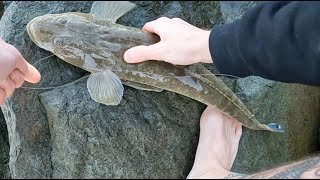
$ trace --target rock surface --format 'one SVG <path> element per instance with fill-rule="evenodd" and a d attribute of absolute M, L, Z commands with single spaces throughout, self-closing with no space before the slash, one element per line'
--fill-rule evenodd
<path fill-rule="evenodd" d="M 124 97 L 119 106 L 105 106 L 94 102 L 90 97 L 86 89 L 86 81 L 82 80 L 78 83 L 62 88 L 58 88 L 51 90 L 36 90 L 18 89 L 2 108 L 7 125 L 10 142 L 10 173 L 12 178 L 185 178 L 192 167 L 198 139 L 199 129 L 199 119 L 205 107 L 204 105 L 186 97 L 166 91 L 160 93 L 145 91 L 141 91 L 125 86 Z M 285 127 L 286 132 L 281 134 L 244 129 L 244 134 L 241 140 L 239 152 L 232 170 L 242 173 L 250 172 L 274 166 L 300 157 L 316 149 L 319 121 L 319 88 L 297 85 L 292 85 L 270 81 L 255 77 L 250 77 L 236 80 L 225 79 L 249 108 L 262 123 L 279 122 Z M 29 38 L 25 28 L 26 24 L 35 17 L 43 14 L 73 11 L 88 12 L 92 2 L 70 2 L 66 1 L 46 2 L 42 1 L 30 2 L 15 1 L 8 6 L 0 23 L 0 34 L 7 42 L 12 44 L 20 50 L 22 54 L 31 64 L 52 54 L 37 47 Z M 215 25 L 228 22 L 228 14 L 224 13 L 229 4 L 224 4 L 220 13 L 219 2 L 174 1 L 170 2 L 157 1 L 137 1 L 137 8 L 120 18 L 118 23 L 130 26 L 141 27 L 147 22 L 162 16 L 179 17 L 201 28 L 209 28 Z M 42 74 L 42 80 L 36 87 L 56 86 L 68 83 L 81 77 L 87 73 L 60 60 L 54 56 L 40 62 L 36 66 Z M 243 10 L 229 9 L 233 17 L 240 17 Z M 246 5 L 228 7 L 231 8 L 246 8 Z M 24 86 L 35 86 L 27 83 Z"/>
<path fill-rule="evenodd" d="M 8 162 L 9 164 L 9 145 L 8 134 L 5 119 L 1 111 L 0 112 L 0 179 L 6 179 L 10 178 L 9 167 Z"/>
<path fill-rule="evenodd" d="M 3 1 L 4 10 L 8 9 L 6 8 L 9 7 L 9 5 L 13 2 L 11 1 Z"/>
<path fill-rule="evenodd" d="M 221 12 L 224 19 L 225 23 L 230 23 L 238 19 L 240 19 L 243 14 L 249 9 L 255 6 L 257 2 L 253 1 L 220 1 L 220 12 Z"/>
<path fill-rule="evenodd" d="M 205 106 L 187 98 L 168 92 L 160 93 L 142 92 L 126 87 L 125 97 L 121 104 L 116 107 L 101 106 L 90 99 L 85 87 L 85 82 L 81 85 L 72 85 L 64 89 L 56 89 L 52 91 L 44 90 L 32 90 L 20 89 L 16 91 L 12 98 L 8 99 L 2 108 L 7 121 L 10 140 L 10 172 L 13 178 L 98 177 L 103 177 L 107 178 L 118 177 L 128 178 L 133 177 L 185 177 L 191 167 L 193 162 L 188 159 L 193 159 L 197 139 L 199 118 Z M 7 8 L 0 25 L 0 33 L 5 40 L 18 48 L 26 59 L 32 64 L 52 54 L 37 47 L 30 40 L 25 29 L 26 24 L 32 19 L 37 16 L 49 13 L 56 13 L 72 11 L 88 12 L 92 2 L 12 2 Z M 42 74 L 42 82 L 36 86 L 55 86 L 67 83 L 83 76 L 85 72 L 59 60 L 54 56 L 43 61 L 36 66 Z M 156 13 L 162 5 L 174 9 L 183 7 L 177 2 L 172 4 L 163 2 L 137 2 L 138 8 L 131 15 L 132 19 L 121 18 L 118 23 L 125 23 L 129 21 L 139 27 L 139 20 L 141 26 L 146 22 L 162 15 Z M 83 142 L 79 135 L 89 138 L 87 143 Z M 60 107 L 65 110 L 69 108 L 70 114 L 55 108 Z M 68 122 L 72 122 L 69 127 L 61 129 Z M 154 8 L 155 13 L 148 13 L 149 8 Z M 194 113 L 188 113 L 190 107 Z M 60 101 L 64 103 L 54 105 Z M 179 15 L 179 10 L 174 12 Z M 143 16 L 144 13 L 151 16 Z M 32 86 L 30 83 L 25 86 Z M 57 94 L 57 98 L 52 94 Z M 55 115 L 60 118 L 55 119 Z"/>
<path fill-rule="evenodd" d="M 319 150 L 318 137 L 319 139 L 320 115 L 320 88 L 296 84 L 290 84 L 277 82 L 258 77 L 253 76 L 236 80 L 235 92 L 239 97 L 255 115 L 258 120 L 263 123 L 268 123 L 273 121 L 282 124 L 286 130 L 284 134 L 278 134 L 258 131 L 256 132 L 245 129 L 240 143 L 239 151 L 232 170 L 238 172 L 245 173 L 249 173 L 274 167 L 281 164 L 293 161 L 315 151 Z M 239 18 L 249 9 L 262 2 L 246 1 L 220 1 L 220 10 L 225 23 L 231 23 Z"/>

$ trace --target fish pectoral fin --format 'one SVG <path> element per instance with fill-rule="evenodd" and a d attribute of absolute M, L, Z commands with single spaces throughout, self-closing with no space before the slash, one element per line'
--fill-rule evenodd
<path fill-rule="evenodd" d="M 122 83 L 125 85 L 136 89 L 148 91 L 161 92 L 163 91 L 163 89 L 157 88 L 152 86 L 139 83 L 130 81 L 123 81 Z"/>
<path fill-rule="evenodd" d="M 122 84 L 121 79 L 115 74 L 109 70 L 108 70 L 97 73 L 92 73 L 89 77 L 87 83 L 87 88 L 92 99 L 97 102 L 100 103 L 107 105 L 118 105 L 122 99 L 123 95 L 124 88 Z"/>
<path fill-rule="evenodd" d="M 105 19 L 109 20 L 114 23 L 122 16 L 131 10 L 135 7 L 135 4 L 128 1 L 95 1 L 92 5 L 90 13 L 93 14 L 98 18 Z"/>

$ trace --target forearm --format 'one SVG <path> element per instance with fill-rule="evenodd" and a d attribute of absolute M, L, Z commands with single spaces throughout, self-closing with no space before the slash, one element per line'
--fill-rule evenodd
<path fill-rule="evenodd" d="M 286 165 L 269 170 L 256 173 L 249 175 L 240 174 L 236 173 L 231 173 L 224 179 L 307 179 L 314 178 L 319 179 L 320 177 L 320 158 L 319 156 L 317 157 L 310 157 L 303 160 Z"/>
<path fill-rule="evenodd" d="M 209 42 L 210 52 L 214 63 L 221 73 L 230 74 L 243 77 L 254 75 L 278 81 L 316 85 L 320 85 L 320 77 L 317 72 L 320 68 L 320 35 L 320 2 L 283 2 L 279 1 L 265 3 L 258 5 L 245 13 L 242 18 L 232 23 L 214 27 L 210 35 Z"/>

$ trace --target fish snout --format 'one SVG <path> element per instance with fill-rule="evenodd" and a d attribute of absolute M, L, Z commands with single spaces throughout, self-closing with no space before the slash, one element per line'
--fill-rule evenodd
<path fill-rule="evenodd" d="M 52 18 L 50 15 L 46 15 L 44 16 L 40 16 L 36 17 L 33 19 L 26 25 L 26 29 L 28 34 L 30 38 L 35 44 L 41 48 L 48 50 L 49 47 L 48 46 L 52 41 L 52 40 L 54 37 L 54 30 L 53 25 L 50 25 L 51 20 L 52 22 Z"/>
<path fill-rule="evenodd" d="M 36 25 L 37 27 L 38 21 L 40 18 L 41 17 L 37 17 L 33 19 L 26 25 L 26 29 L 29 36 L 32 41 L 36 43 L 37 42 L 36 39 L 36 35 L 34 34 L 38 33 L 36 31 L 36 27 L 35 29 Z"/>

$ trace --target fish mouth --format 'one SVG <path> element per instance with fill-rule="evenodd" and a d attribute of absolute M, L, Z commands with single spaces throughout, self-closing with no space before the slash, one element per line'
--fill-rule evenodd
<path fill-rule="evenodd" d="M 27 32 L 31 40 L 36 43 L 37 42 L 34 34 L 35 30 L 34 32 L 34 27 L 35 27 L 39 19 L 39 17 L 37 17 L 33 19 L 26 25 Z"/>

